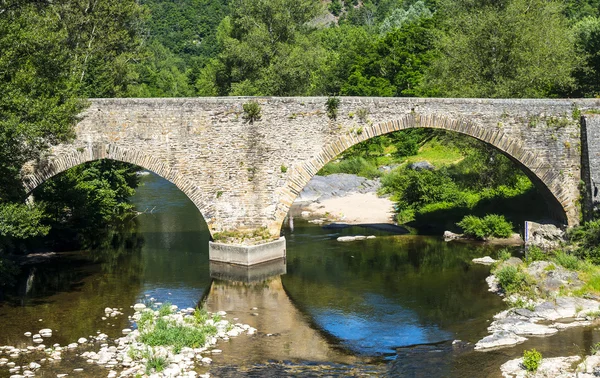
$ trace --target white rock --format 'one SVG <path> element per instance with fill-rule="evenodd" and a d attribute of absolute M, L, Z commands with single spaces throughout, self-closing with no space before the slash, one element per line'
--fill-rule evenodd
<path fill-rule="evenodd" d="M 517 345 L 527 340 L 525 337 L 522 337 L 508 331 L 500 331 L 488 336 L 477 342 L 474 349 L 477 350 L 495 349 L 500 348 Z"/>
<path fill-rule="evenodd" d="M 136 303 L 133 307 L 135 311 L 140 311 L 146 309 L 146 305 L 145 305 L 142 303 Z"/>
<path fill-rule="evenodd" d="M 484 256 L 486 257 L 479 258 L 475 258 L 471 261 L 474 263 L 486 265 L 490 265 L 499 261 L 492 258 L 489 256 Z"/>
<path fill-rule="evenodd" d="M 79 338 L 77 342 L 80 344 L 83 344 L 87 342 L 88 340 L 86 338 L 82 337 L 83 338 Z"/>
<path fill-rule="evenodd" d="M 354 241 L 357 239 L 353 236 L 340 236 L 342 237 L 338 237 L 337 240 L 339 242 L 349 242 Z"/>
<path fill-rule="evenodd" d="M 579 361 L 582 358 L 578 356 L 572 356 L 569 357 L 543 358 L 537 371 L 533 374 L 524 369 L 522 365 L 523 358 L 514 359 L 504 363 L 501 367 L 502 376 L 506 378 L 520 378 L 551 377 L 565 376 L 563 374 L 570 372 L 572 363 Z M 571 376 L 575 377 L 575 373 Z"/>
<path fill-rule="evenodd" d="M 30 332 L 26 332 L 25 331 L 24 336 L 29 337 L 33 334 Z"/>
<path fill-rule="evenodd" d="M 128 328 L 126 328 L 122 330 L 122 332 L 125 336 L 126 335 L 130 334 L 132 330 Z"/>

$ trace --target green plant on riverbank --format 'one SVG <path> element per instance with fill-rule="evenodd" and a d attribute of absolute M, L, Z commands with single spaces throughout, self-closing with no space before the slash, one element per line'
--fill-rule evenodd
<path fill-rule="evenodd" d="M 525 350 L 523 354 L 523 365 L 526 370 L 530 372 L 534 372 L 538 370 L 542 360 L 542 354 L 535 349 Z"/>
<path fill-rule="evenodd" d="M 140 331 L 139 341 L 150 346 L 171 346 L 177 354 L 184 347 L 196 348 L 203 346 L 206 342 L 207 338 L 216 334 L 217 330 L 215 326 L 211 324 L 207 324 L 205 320 L 206 315 L 203 310 L 197 309 L 192 317 L 184 323 L 179 323 L 174 319 L 167 318 L 172 314 L 171 304 L 161 306 L 159 310 L 159 318 L 154 319 L 153 310 L 147 310 L 143 312 L 138 323 L 138 328 Z"/>
<path fill-rule="evenodd" d="M 503 216 L 495 214 L 489 214 L 482 218 L 470 215 L 464 217 L 457 225 L 463 229 L 465 235 L 477 238 L 478 239 L 483 240 L 490 237 L 507 238 L 511 236 L 513 232 L 513 227 Z"/>
<path fill-rule="evenodd" d="M 494 272 L 500 286 L 507 295 L 518 293 L 523 294 L 529 290 L 531 281 L 527 274 L 517 267 L 510 265 L 505 265 Z"/>

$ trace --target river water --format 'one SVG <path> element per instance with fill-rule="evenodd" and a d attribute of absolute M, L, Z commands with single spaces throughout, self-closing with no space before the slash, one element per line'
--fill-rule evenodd
<path fill-rule="evenodd" d="M 62 253 L 37 263 L 24 266 L 18 288 L 0 302 L 0 345 L 26 347 L 34 344 L 22 333 L 51 327 L 53 335 L 45 344 L 65 344 L 102 332 L 112 337 L 120 337 L 121 329 L 132 326 L 126 316 L 134 313 L 130 306 L 140 300 L 168 301 L 181 307 L 206 306 L 209 311 L 227 310 L 229 317 L 257 328 L 259 332 L 253 336 L 242 335 L 218 346 L 224 353 L 214 356 L 212 366 L 197 369 L 217 377 L 346 376 L 452 377 L 499 377 L 499 365 L 522 354 L 523 350 L 536 347 L 545 357 L 588 353 L 592 344 L 600 340 L 593 327 L 572 329 L 547 338 L 534 338 L 519 346 L 492 352 L 475 352 L 472 345 L 487 334 L 486 328 L 493 315 L 506 307 L 499 297 L 488 292 L 485 280 L 490 268 L 470 263 L 472 258 L 496 254 L 495 248 L 473 244 L 445 243 L 437 237 L 398 235 L 363 227 L 325 228 L 296 219 L 294 230 L 284 229 L 287 242 L 287 261 L 277 261 L 252 269 L 236 268 L 207 261 L 209 235 L 204 220 L 192 203 L 173 185 L 155 175 L 146 175 L 133 200 L 141 213 L 127 231 L 115 236 L 110 247 L 100 251 Z M 77 356 L 81 349 L 65 354 L 62 363 L 45 364 L 35 376 L 54 377 L 59 373 L 73 374 L 74 367 L 85 368 L 75 376 L 105 376 L 108 371 L 90 365 Z M 375 239 L 349 243 L 336 242 L 337 236 L 354 234 L 377 235 Z M 124 315 L 105 318 L 104 307 L 121 308 Z M 26 355 L 14 361 L 18 364 L 39 360 L 40 356 Z M 9 376 L 8 368 L 1 367 L 0 377 Z"/>

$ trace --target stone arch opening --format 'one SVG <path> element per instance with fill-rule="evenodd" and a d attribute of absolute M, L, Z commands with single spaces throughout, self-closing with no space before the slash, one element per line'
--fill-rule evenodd
<path fill-rule="evenodd" d="M 560 180 L 561 172 L 557 172 L 535 154 L 525 148 L 520 140 L 510 137 L 502 132 L 501 128 L 485 128 L 468 119 L 458 119 L 434 114 L 426 115 L 412 113 L 395 120 L 364 126 L 360 132 L 354 131 L 341 136 L 326 145 L 320 152 L 309 159 L 294 166 L 281 193 L 276 215 L 276 223 L 280 228 L 293 202 L 314 175 L 326 164 L 334 159 L 350 147 L 375 137 L 398 131 L 417 128 L 436 129 L 441 129 L 454 132 L 472 137 L 488 145 L 492 146 L 519 166 L 540 192 L 547 203 L 550 212 L 555 219 L 570 226 L 578 224 L 579 220 L 579 212 L 568 191 L 563 188 Z"/>
<path fill-rule="evenodd" d="M 21 172 L 23 184 L 28 195 L 32 193 L 34 189 L 53 177 L 69 169 L 82 164 L 104 159 L 118 161 L 138 166 L 154 173 L 175 185 L 179 190 L 185 194 L 196 207 L 207 224 L 212 239 L 214 231 L 210 224 L 214 221 L 211 206 L 205 198 L 205 194 L 183 175 L 169 167 L 168 163 L 136 149 L 129 148 L 123 148 L 115 144 L 91 144 L 83 148 L 69 147 L 65 150 L 57 151 L 35 163 L 31 162 L 24 166 Z"/>

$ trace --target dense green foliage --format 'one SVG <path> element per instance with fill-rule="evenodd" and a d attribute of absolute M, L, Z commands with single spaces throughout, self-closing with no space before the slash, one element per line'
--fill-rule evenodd
<path fill-rule="evenodd" d="M 586 223 L 581 226 L 570 229 L 568 233 L 569 241 L 573 243 L 576 247 L 573 253 L 578 257 L 582 259 L 588 259 L 596 264 L 600 264 L 600 220 L 595 220 Z"/>
<path fill-rule="evenodd" d="M 513 232 L 513 227 L 503 216 L 495 214 L 489 214 L 482 218 L 470 215 L 464 217 L 457 225 L 463 229 L 465 235 L 477 238 L 478 239 L 483 240 L 490 237 L 507 238 L 511 236 Z"/>
<path fill-rule="evenodd" d="M 0 90 L 3 94 L 0 99 L 0 265 L 1 285 L 9 282 L 7 273 L 14 273 L 14 265 L 2 259 L 2 254 L 28 252 L 35 244 L 32 239 L 47 235 L 58 224 L 78 225 L 72 232 L 79 233 L 85 226 L 79 224 L 79 220 L 98 221 L 93 215 L 102 208 L 103 216 L 94 226 L 102 229 L 108 220 L 106 214 L 119 212 L 110 201 L 88 202 L 67 196 L 71 189 L 87 187 L 89 191 L 97 191 L 94 174 L 83 168 L 71 175 L 70 183 L 62 189 L 63 198 L 56 195 L 41 195 L 37 200 L 25 202 L 27 196 L 21 183 L 21 169 L 25 162 L 38 160 L 51 145 L 69 141 L 74 135 L 73 127 L 87 103 L 81 99 L 91 96 L 116 96 L 125 94 L 133 76 L 134 67 L 131 63 L 138 54 L 142 39 L 140 26 L 143 21 L 143 10 L 135 0 L 91 2 L 74 0 L 67 2 L 40 1 L 36 2 L 12 1 L 0 1 Z M 77 208 L 81 215 L 78 220 L 70 211 Z M 111 197 L 104 189 L 99 196 Z M 113 168 L 104 166 L 100 171 L 107 172 Z M 130 186 L 124 186 L 118 190 L 128 190 Z M 62 212 L 60 219 L 52 218 Z"/>
<path fill-rule="evenodd" d="M 527 287 L 527 278 L 526 274 L 521 271 L 518 267 L 510 265 L 505 265 L 498 269 L 494 273 L 498 281 L 498 283 L 502 289 L 506 294 L 510 294 L 520 292 Z"/>
<path fill-rule="evenodd" d="M 138 184 L 137 168 L 130 165 L 108 160 L 102 160 L 75 167 L 47 182 L 34 193 L 36 200 L 45 204 L 45 210 L 46 218 L 43 223 L 49 225 L 51 240 L 60 240 L 59 245 L 63 247 L 92 247 L 102 240 L 101 234 L 107 231 L 107 226 L 123 220 L 132 213 L 133 207 L 128 201 Z"/>

